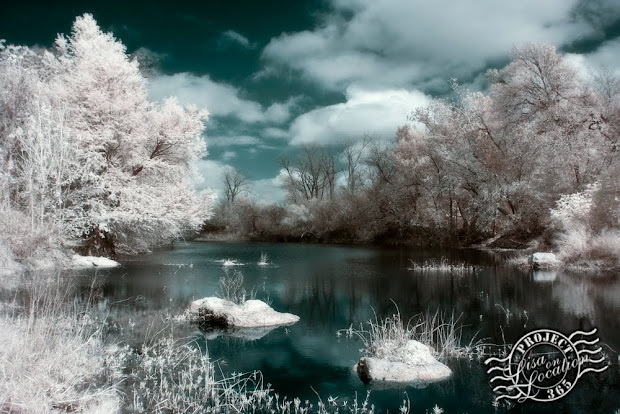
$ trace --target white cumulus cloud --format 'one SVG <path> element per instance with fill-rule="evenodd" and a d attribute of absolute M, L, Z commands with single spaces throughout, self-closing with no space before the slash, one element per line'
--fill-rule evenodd
<path fill-rule="evenodd" d="M 495 0 L 465 0 L 461 1 L 439 0 L 428 2 L 405 0 L 337 0 L 332 5 L 332 10 L 314 30 L 283 34 L 271 40 L 263 52 L 263 57 L 268 64 L 288 66 L 327 89 L 341 90 L 351 85 L 397 87 L 432 84 L 453 77 L 469 76 L 486 67 L 489 61 L 506 58 L 513 46 L 532 41 L 547 42 L 558 46 L 581 38 L 593 32 L 593 27 L 574 13 L 578 0 L 523 0 L 515 2 L 499 2 Z M 274 70 L 263 69 L 264 74 Z"/>
<path fill-rule="evenodd" d="M 276 204 L 284 201 L 286 197 L 286 193 L 282 188 L 283 177 L 285 173 L 282 169 L 275 177 L 253 180 L 250 185 L 252 196 L 259 201 Z"/>
<path fill-rule="evenodd" d="M 171 75 L 158 75 L 151 80 L 149 86 L 149 94 L 152 99 L 161 100 L 175 95 L 181 104 L 192 104 L 198 107 L 207 109 L 212 117 L 233 117 L 247 123 L 281 123 L 289 119 L 291 109 L 297 100 L 293 98 L 281 103 L 275 103 L 265 109 L 260 103 L 243 98 L 240 89 L 231 85 L 214 81 L 207 75 L 199 76 L 188 73 L 179 73 Z"/>
<path fill-rule="evenodd" d="M 195 162 L 195 168 L 197 172 L 196 176 L 193 181 L 194 187 L 198 190 L 210 189 L 220 199 L 224 198 L 225 188 L 222 177 L 225 171 L 235 167 L 221 161 L 205 159 Z M 276 176 L 268 178 L 258 179 L 251 179 L 248 186 L 252 198 L 260 202 L 271 203 L 278 203 L 284 201 L 286 194 L 281 185 L 283 175 L 286 173 L 281 169 Z"/>
<path fill-rule="evenodd" d="M 400 89 L 370 90 L 353 87 L 348 87 L 346 94 L 346 102 L 319 108 L 303 114 L 294 120 L 290 128 L 291 144 L 295 145 L 310 144 L 317 144 L 321 145 L 362 139 L 365 133 L 382 137 L 391 136 L 395 133 L 397 127 L 407 123 L 407 117 L 414 108 L 425 105 L 429 102 L 429 98 L 419 91 Z"/>
<path fill-rule="evenodd" d="M 203 159 L 196 161 L 194 167 L 196 171 L 196 175 L 193 180 L 194 187 L 198 190 L 210 189 L 221 198 L 224 191 L 224 185 L 222 181 L 222 177 L 225 170 L 231 167 L 223 162 L 207 159 Z"/>
<path fill-rule="evenodd" d="M 245 135 L 231 135 L 211 136 L 207 135 L 206 141 L 208 147 L 218 147 L 241 146 L 257 146 L 262 144 L 262 141 L 258 138 L 253 136 Z"/>
<path fill-rule="evenodd" d="M 615 39 L 605 43 L 595 51 L 588 54 L 569 54 L 565 55 L 565 59 L 576 68 L 583 79 L 592 81 L 596 74 L 604 68 L 620 79 L 620 39 Z"/>

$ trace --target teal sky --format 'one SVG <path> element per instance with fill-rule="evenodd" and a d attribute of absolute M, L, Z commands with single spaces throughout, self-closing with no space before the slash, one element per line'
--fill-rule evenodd
<path fill-rule="evenodd" d="M 177 95 L 180 101 L 206 107 L 211 113 L 206 136 L 210 154 L 198 167 L 206 178 L 197 186 L 220 189 L 221 170 L 231 165 L 249 174 L 254 180 L 252 187 L 255 198 L 279 201 L 284 196 L 278 187 L 278 157 L 284 153 L 294 154 L 301 145 L 331 146 L 357 140 L 368 134 L 389 140 L 399 125 L 405 124 L 411 110 L 449 92 L 448 80 L 453 77 L 470 89 L 485 90 L 485 70 L 507 63 L 511 47 L 535 40 L 554 44 L 586 76 L 602 64 L 620 74 L 620 2 L 608 0 L 524 0 L 517 2 L 499 2 L 495 0 L 439 1 L 392 0 L 218 1 L 187 2 L 113 1 L 101 2 L 66 1 L 42 2 L 21 1 L 3 5 L 0 14 L 0 37 L 9 43 L 49 47 L 58 33 L 69 33 L 74 17 L 86 12 L 92 13 L 103 30 L 110 31 L 148 66 L 151 99 Z"/>

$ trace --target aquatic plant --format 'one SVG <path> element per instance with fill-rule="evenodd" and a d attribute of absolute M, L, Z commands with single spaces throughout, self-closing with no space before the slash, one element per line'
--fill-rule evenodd
<path fill-rule="evenodd" d="M 224 267 L 237 266 L 241 266 L 242 264 L 241 262 L 240 264 L 237 260 L 233 259 L 225 259 L 220 262 L 222 262 Z"/>
<path fill-rule="evenodd" d="M 410 259 L 411 267 L 406 268 L 411 271 L 426 272 L 451 273 L 456 274 L 463 274 L 469 272 L 474 272 L 476 267 L 465 262 L 451 263 L 447 258 L 443 257 L 438 261 L 432 259 L 419 264 Z"/>
<path fill-rule="evenodd" d="M 530 258 L 531 254 L 527 254 L 520 252 L 511 255 L 510 257 L 506 258 L 505 262 L 508 266 L 512 266 L 517 267 L 523 269 L 528 269 L 531 267 Z"/>
<path fill-rule="evenodd" d="M 239 271 L 230 272 L 225 267 L 225 271 L 219 282 L 220 286 L 220 294 L 221 298 L 238 304 L 243 304 L 246 300 L 255 298 L 256 294 L 254 290 L 248 294 L 244 286 L 244 275 Z"/>
<path fill-rule="evenodd" d="M 265 252 L 261 252 L 261 257 L 259 262 L 258 263 L 259 266 L 265 266 L 269 264 L 268 261 L 268 257 L 266 253 Z"/>

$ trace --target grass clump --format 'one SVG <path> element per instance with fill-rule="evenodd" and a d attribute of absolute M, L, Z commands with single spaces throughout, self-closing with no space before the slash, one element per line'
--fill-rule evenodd
<path fill-rule="evenodd" d="M 396 360 L 410 340 L 416 340 L 428 346 L 436 358 L 459 357 L 472 357 L 476 354 L 479 343 L 472 340 L 467 346 L 461 346 L 462 334 L 462 326 L 458 324 L 459 318 L 445 313 L 438 310 L 434 312 L 429 311 L 416 315 L 406 324 L 402 320 L 398 307 L 396 313 L 382 319 L 376 317 L 365 324 L 360 324 L 358 330 L 351 325 L 347 330 L 339 331 L 339 335 L 343 333 L 350 337 L 358 337 L 364 343 L 364 353 L 368 356 L 373 356 L 384 359 Z"/>
<path fill-rule="evenodd" d="M 513 267 L 516 267 L 522 269 L 529 269 L 531 266 L 530 259 L 531 255 L 521 253 L 517 254 L 513 254 L 505 260 L 506 265 Z"/>
<path fill-rule="evenodd" d="M 257 293 L 253 290 L 248 293 L 244 287 L 244 275 L 239 271 L 230 272 L 228 269 L 224 268 L 224 275 L 220 279 L 219 283 L 220 287 L 220 294 L 221 298 L 237 304 L 242 304 L 249 299 L 255 299 Z"/>
<path fill-rule="evenodd" d="M 265 252 L 261 252 L 261 256 L 259 261 L 257 264 L 260 266 L 266 266 L 270 265 L 268 256 Z"/>
<path fill-rule="evenodd" d="M 422 272 L 422 273 L 431 272 L 443 273 L 462 274 L 475 271 L 475 266 L 463 262 L 455 263 L 451 263 L 447 258 L 443 257 L 437 261 L 432 259 L 419 264 L 410 259 L 411 266 L 407 270 Z"/>
<path fill-rule="evenodd" d="M 127 363 L 131 368 L 126 387 L 131 400 L 131 412 L 148 413 L 190 412 L 195 413 L 230 412 L 244 412 L 253 411 L 267 400 L 271 389 L 264 386 L 261 374 L 257 372 L 246 374 L 235 374 L 216 380 L 216 365 L 210 360 L 208 355 L 201 352 L 200 348 L 191 342 L 176 340 L 171 336 L 156 339 L 151 344 L 143 346 L 141 352 L 133 355 Z"/>

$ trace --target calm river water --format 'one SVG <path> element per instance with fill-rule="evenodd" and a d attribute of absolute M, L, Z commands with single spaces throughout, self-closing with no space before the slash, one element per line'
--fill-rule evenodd
<path fill-rule="evenodd" d="M 578 329 L 599 328 L 598 335 L 611 355 L 611 365 L 604 373 L 586 373 L 566 397 L 551 403 L 530 402 L 514 407 L 510 412 L 615 413 L 620 406 L 620 366 L 617 354 L 608 350 L 620 351 L 620 274 L 531 273 L 504 266 L 500 257 L 491 253 L 472 250 L 431 250 L 319 245 L 210 242 L 175 243 L 174 248 L 124 260 L 122 268 L 104 272 L 103 294 L 107 301 L 100 305 L 114 310 L 110 315 L 123 316 L 137 329 L 164 313 L 178 314 L 188 307 L 191 300 L 218 294 L 219 278 L 223 275 L 222 260 L 231 258 L 245 265 L 234 267 L 243 273 L 247 290 L 256 289 L 257 299 L 267 300 L 277 310 L 300 315 L 300 322 L 287 328 L 280 327 L 257 339 L 249 340 L 228 336 L 206 335 L 195 326 L 181 323 L 180 332 L 196 340 L 211 357 L 220 361 L 224 373 L 261 370 L 265 380 L 281 395 L 316 401 L 315 391 L 326 401 L 328 396 L 365 399 L 367 389 L 371 390 L 370 402 L 381 411 L 397 412 L 406 392 L 414 413 L 431 412 L 436 403 L 446 413 L 492 413 L 506 410 L 492 406 L 493 396 L 482 360 L 446 360 L 454 374 L 451 379 L 422 388 L 404 386 L 388 389 L 365 387 L 351 367 L 360 357 L 361 341 L 337 336 L 337 331 L 378 316 L 388 316 L 394 313 L 396 303 L 405 321 L 423 311 L 440 309 L 460 316 L 465 343 L 473 336 L 488 343 L 514 343 L 526 332 L 539 328 L 551 328 L 568 334 Z M 409 271 L 410 260 L 420 262 L 443 259 L 475 265 L 475 271 L 461 274 Z M 267 253 L 272 266 L 257 266 L 261 252 Z"/>

